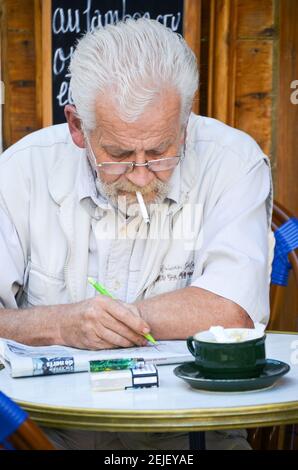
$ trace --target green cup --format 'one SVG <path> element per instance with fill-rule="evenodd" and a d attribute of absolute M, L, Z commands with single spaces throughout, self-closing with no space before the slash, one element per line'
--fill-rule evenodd
<path fill-rule="evenodd" d="M 215 379 L 236 379 L 257 377 L 262 371 L 266 363 L 265 344 L 266 334 L 261 337 L 232 343 L 215 342 L 210 332 L 206 331 L 190 337 L 187 340 L 188 349 L 195 358 L 195 362 L 199 370 L 206 378 Z M 232 329 L 239 332 L 247 329 Z"/>

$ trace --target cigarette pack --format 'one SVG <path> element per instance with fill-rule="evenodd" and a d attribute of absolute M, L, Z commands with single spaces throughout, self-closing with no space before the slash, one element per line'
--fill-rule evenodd
<path fill-rule="evenodd" d="M 104 370 L 97 372 L 90 372 L 91 387 L 93 391 L 101 391 L 122 390 L 156 386 L 159 387 L 158 372 L 155 364 L 143 362 L 141 366 L 140 363 L 127 369 L 109 370 Z"/>
<path fill-rule="evenodd" d="M 115 370 L 121 370 L 133 368 L 138 368 L 143 367 L 145 362 L 143 358 L 112 358 L 108 359 L 94 360 L 89 361 L 89 369 L 91 373 L 96 372 L 101 372 Z"/>

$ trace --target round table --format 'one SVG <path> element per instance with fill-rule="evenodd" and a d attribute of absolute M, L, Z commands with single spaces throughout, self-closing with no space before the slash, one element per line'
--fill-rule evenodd
<path fill-rule="evenodd" d="M 175 366 L 159 366 L 160 387 L 155 388 L 107 392 L 91 392 L 88 372 L 52 376 L 21 378 L 14 379 L 10 377 L 8 366 L 0 372 L 0 389 L 24 408 L 37 423 L 51 427 L 86 429 L 90 430 L 155 432 L 211 430 L 244 428 L 298 423 L 298 334 L 282 333 L 268 333 L 266 344 L 267 357 L 287 362 L 291 367 L 290 372 L 279 380 L 272 388 L 260 391 L 236 393 L 215 393 L 199 391 L 191 387 L 172 373 Z"/>

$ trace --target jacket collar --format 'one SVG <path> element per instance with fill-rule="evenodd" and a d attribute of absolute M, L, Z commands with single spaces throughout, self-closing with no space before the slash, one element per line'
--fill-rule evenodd
<path fill-rule="evenodd" d="M 78 147 L 73 143 L 70 134 L 67 136 L 67 142 L 62 144 L 64 148 L 60 149 L 58 146 L 57 152 L 61 152 L 58 156 L 56 161 L 49 176 L 48 183 L 48 188 L 52 198 L 59 205 L 61 205 L 63 201 L 74 189 L 78 174 L 78 170 L 80 161 L 85 154 L 85 150 Z M 69 147 L 65 150 L 65 145 Z"/>

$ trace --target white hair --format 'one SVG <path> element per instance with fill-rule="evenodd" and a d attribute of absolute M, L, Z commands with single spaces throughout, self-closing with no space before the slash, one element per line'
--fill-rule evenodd
<path fill-rule="evenodd" d="M 198 86 L 198 69 L 195 55 L 182 37 L 155 20 L 141 18 L 136 20 L 130 19 L 89 32 L 79 41 L 72 57 L 69 69 L 71 76 L 70 86 L 72 96 L 78 115 L 87 131 L 94 130 L 96 126 L 95 111 L 96 98 L 100 92 L 110 93 L 119 115 L 123 121 L 132 122 L 136 120 L 144 113 L 146 106 L 152 104 L 161 92 L 172 88 L 177 92 L 181 102 L 181 123 L 185 124 L 192 106 L 193 98 Z"/>

